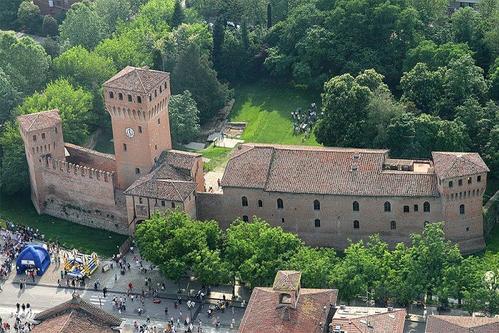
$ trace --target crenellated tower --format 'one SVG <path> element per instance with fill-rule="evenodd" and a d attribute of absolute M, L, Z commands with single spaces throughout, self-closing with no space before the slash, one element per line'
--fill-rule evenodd
<path fill-rule="evenodd" d="M 111 115 L 117 171 L 117 186 L 121 189 L 125 189 L 138 178 L 149 173 L 162 152 L 172 148 L 168 110 L 168 105 L 170 94 L 170 88 L 169 73 L 141 68 L 128 66 L 104 83 L 104 99 L 107 112 Z"/>
<path fill-rule="evenodd" d="M 25 152 L 29 169 L 32 201 L 38 213 L 43 212 L 43 204 L 46 196 L 42 173 L 44 165 L 44 159 L 48 157 L 61 160 L 65 160 L 65 152 L 61 118 L 58 110 L 52 110 L 50 111 L 40 112 L 32 114 L 22 115 L 17 118 L 21 134 L 25 147 Z"/>

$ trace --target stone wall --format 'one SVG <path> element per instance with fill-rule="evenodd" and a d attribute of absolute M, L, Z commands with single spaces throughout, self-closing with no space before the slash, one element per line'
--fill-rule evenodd
<path fill-rule="evenodd" d="M 114 179 L 114 174 L 106 171 L 98 170 L 58 160 L 48 158 L 42 161 L 42 172 L 44 199 L 42 213 L 44 213 L 78 223 L 122 233 L 128 233 L 125 208 L 117 207 L 115 198 Z"/>
<path fill-rule="evenodd" d="M 219 222 L 222 228 L 226 228 L 231 224 L 227 222 L 226 215 L 223 209 L 223 195 L 219 193 L 198 192 L 196 195 L 197 219 L 200 220 L 209 220 L 213 219 Z"/>

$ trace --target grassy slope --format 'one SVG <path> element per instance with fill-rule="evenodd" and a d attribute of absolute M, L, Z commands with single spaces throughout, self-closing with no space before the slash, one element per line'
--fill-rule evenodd
<path fill-rule="evenodd" d="M 220 165 L 224 164 L 228 160 L 230 152 L 233 149 L 220 147 L 215 147 L 212 145 L 207 148 L 200 151 L 200 152 L 204 157 L 209 159 L 208 163 L 204 163 L 204 168 L 205 172 L 211 171 Z"/>
<path fill-rule="evenodd" d="M 38 215 L 35 210 L 29 198 L 28 194 L 23 195 L 11 196 L 0 196 L 0 217 L 16 224 L 24 225 L 38 229 L 45 235 L 46 239 L 57 241 L 63 246 L 70 249 L 76 248 L 86 253 L 96 252 L 101 255 L 109 257 L 117 252 L 117 247 L 123 243 L 126 237 L 109 231 L 99 230 L 70 222 L 46 215 Z"/>
<path fill-rule="evenodd" d="M 259 84 L 246 85 L 235 88 L 235 104 L 231 116 L 231 121 L 246 122 L 248 123 L 242 137 L 246 142 L 306 145 L 318 145 L 313 134 L 307 139 L 302 135 L 294 135 L 292 126 L 291 113 L 298 107 L 305 108 L 312 102 L 318 102 L 318 96 L 316 100 L 304 92 L 283 86 L 258 83 Z"/>

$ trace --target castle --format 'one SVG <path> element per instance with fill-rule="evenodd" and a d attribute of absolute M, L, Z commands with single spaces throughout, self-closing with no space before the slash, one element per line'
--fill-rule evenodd
<path fill-rule="evenodd" d="M 446 237 L 458 243 L 464 253 L 474 252 L 484 248 L 482 206 L 488 168 L 477 153 L 433 152 L 431 160 L 406 160 L 390 158 L 388 150 L 289 146 L 265 144 L 243 144 L 234 149 L 221 180 L 221 193 L 205 192 L 202 155 L 172 149 L 168 111 L 170 87 L 169 73 L 128 66 L 104 83 L 105 108 L 111 116 L 115 155 L 105 154 L 64 142 L 61 119 L 57 110 L 19 116 L 18 121 L 25 148 L 30 175 L 32 201 L 38 213 L 51 215 L 79 223 L 126 234 L 133 233 L 136 226 L 156 212 L 179 209 L 198 219 L 216 219 L 224 228 L 237 218 L 248 222 L 255 216 L 297 234 L 308 244 L 316 246 L 329 246 L 341 249 L 348 246 L 348 240 L 357 241 L 377 232 L 389 244 L 410 241 L 410 234 L 421 232 L 427 223 L 445 221 Z"/>

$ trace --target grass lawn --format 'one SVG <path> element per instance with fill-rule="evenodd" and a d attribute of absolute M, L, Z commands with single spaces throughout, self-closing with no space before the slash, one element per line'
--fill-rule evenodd
<path fill-rule="evenodd" d="M 266 143 L 301 145 L 318 145 L 313 134 L 308 139 L 301 135 L 294 135 L 292 125 L 291 112 L 295 111 L 297 107 L 306 108 L 313 102 L 320 102 L 319 96 L 313 96 L 302 91 L 284 86 L 260 83 L 256 84 L 239 86 L 235 88 L 235 103 L 231 115 L 231 121 L 242 122 L 247 122 L 247 126 L 242 136 L 245 142 Z"/>
<path fill-rule="evenodd" d="M 216 147 L 212 145 L 198 152 L 204 157 L 209 159 L 210 161 L 204 164 L 204 171 L 206 172 L 211 171 L 217 167 L 217 166 L 221 165 L 227 161 L 230 153 L 232 149 L 228 148 L 220 147 Z"/>
<path fill-rule="evenodd" d="M 110 257 L 117 252 L 117 246 L 120 246 L 125 240 L 127 236 L 122 235 L 81 225 L 46 215 L 38 215 L 35 210 L 27 193 L 23 195 L 9 196 L 0 196 L 0 219 L 4 219 L 14 223 L 39 229 L 46 239 L 53 241 L 57 241 L 64 247 L 70 249 L 75 248 L 85 253 L 95 252 L 106 257 Z"/>

